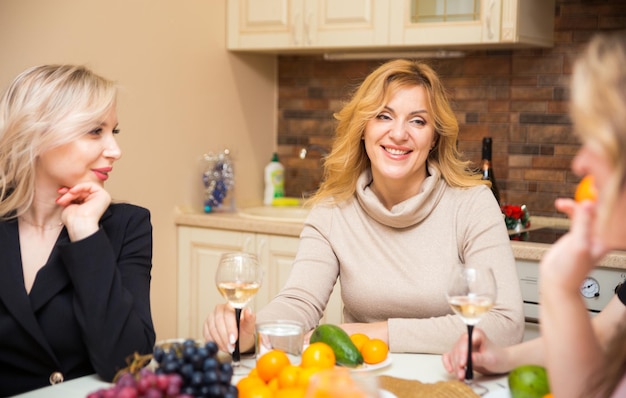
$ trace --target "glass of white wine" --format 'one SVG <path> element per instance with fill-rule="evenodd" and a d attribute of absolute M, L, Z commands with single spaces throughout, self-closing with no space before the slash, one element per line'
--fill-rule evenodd
<path fill-rule="evenodd" d="M 488 311 L 494 306 L 496 298 L 496 284 L 494 275 L 492 269 L 487 267 L 483 268 L 470 268 L 461 267 L 455 269 L 450 278 L 447 293 L 447 299 L 449 304 L 455 313 L 459 315 L 463 321 L 467 325 L 468 335 L 468 354 L 465 378 L 466 383 L 472 386 L 474 390 L 478 393 L 483 389 L 487 392 L 485 388 L 473 382 L 472 353 L 472 336 L 473 328 Z"/>
<path fill-rule="evenodd" d="M 242 252 L 234 252 L 232 253 L 224 253 L 220 258 L 215 277 L 215 281 L 218 289 L 222 295 L 235 309 L 237 329 L 239 335 L 241 311 L 245 307 L 258 291 L 261 285 L 262 279 L 262 269 L 256 256 L 253 254 Z M 235 342 L 235 348 L 232 355 L 232 365 L 235 370 L 241 367 L 241 360 L 239 344 L 239 336 Z"/>

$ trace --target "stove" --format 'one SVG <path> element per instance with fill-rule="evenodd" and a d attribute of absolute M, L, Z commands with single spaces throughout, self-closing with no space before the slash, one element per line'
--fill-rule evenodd
<path fill-rule="evenodd" d="M 558 239 L 568 232 L 567 229 L 551 227 L 541 227 L 543 228 L 533 229 L 528 231 L 524 231 L 519 233 L 510 234 L 509 236 L 511 241 L 524 241 L 536 243 L 540 243 L 551 244 L 555 243 Z"/>

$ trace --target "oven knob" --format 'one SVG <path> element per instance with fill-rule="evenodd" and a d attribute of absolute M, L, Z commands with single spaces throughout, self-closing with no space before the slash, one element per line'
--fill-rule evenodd
<path fill-rule="evenodd" d="M 587 277 L 583 282 L 580 289 L 581 294 L 586 298 L 592 298 L 600 296 L 600 288 L 599 284 L 597 280 L 591 277 Z"/>
<path fill-rule="evenodd" d="M 617 294 L 620 289 L 624 283 L 624 281 L 623 281 L 619 283 L 618 283 L 615 288 L 614 292 Z"/>

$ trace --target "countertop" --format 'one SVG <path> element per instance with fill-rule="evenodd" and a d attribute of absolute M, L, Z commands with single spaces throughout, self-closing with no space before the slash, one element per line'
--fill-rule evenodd
<path fill-rule="evenodd" d="M 181 208 L 176 208 L 175 222 L 177 226 L 202 227 L 238 231 L 299 237 L 304 221 L 279 221 L 249 217 L 236 212 L 199 213 Z M 550 244 L 521 241 L 511 241 L 512 249 L 516 260 L 539 261 L 550 248 Z M 529 231 L 544 227 L 551 227 L 567 229 L 569 225 L 569 220 L 564 218 L 556 218 L 532 216 L 530 228 L 520 232 Z M 615 251 L 608 254 L 597 266 L 616 269 L 626 269 L 626 251 Z"/>

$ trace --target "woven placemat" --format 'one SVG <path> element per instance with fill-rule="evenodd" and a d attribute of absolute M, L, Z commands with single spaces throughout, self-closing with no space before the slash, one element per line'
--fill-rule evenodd
<path fill-rule="evenodd" d="M 399 378 L 384 375 L 379 377 L 379 387 L 392 393 L 399 398 L 480 398 L 468 385 L 460 381 L 442 381 L 434 383 L 423 383 L 418 381 Z"/>

